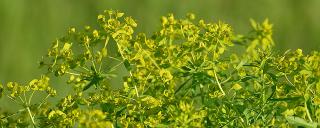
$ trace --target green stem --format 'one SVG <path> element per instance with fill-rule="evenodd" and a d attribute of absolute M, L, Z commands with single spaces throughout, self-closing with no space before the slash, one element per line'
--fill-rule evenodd
<path fill-rule="evenodd" d="M 219 87 L 219 88 L 223 94 L 224 96 L 225 94 L 225 93 L 221 86 L 220 82 L 219 82 L 215 69 L 214 72 L 215 79 Z"/>
<path fill-rule="evenodd" d="M 114 71 L 120 66 L 122 66 L 120 65 L 124 63 L 124 61 L 122 61 L 113 67 L 108 71 L 109 73 Z"/>
<path fill-rule="evenodd" d="M 222 84 L 223 84 L 227 82 L 231 79 L 231 74 L 228 78 L 221 82 L 219 83 Z"/>
<path fill-rule="evenodd" d="M 31 101 L 35 91 L 33 90 L 29 98 L 28 103 L 30 106 L 31 102 Z"/>
<path fill-rule="evenodd" d="M 33 115 L 32 114 L 29 107 L 27 107 L 27 111 L 28 111 L 30 117 L 33 124 L 34 128 L 36 128 L 36 126 Z"/>
<path fill-rule="evenodd" d="M 66 74 L 78 76 L 80 76 L 80 74 L 71 72 L 66 72 Z"/>
<path fill-rule="evenodd" d="M 25 109 L 22 109 L 18 110 L 18 112 L 11 114 L 5 117 L 2 117 L 1 120 L 4 119 L 14 116 L 21 112 L 25 111 Z"/>
<path fill-rule="evenodd" d="M 264 104 L 266 101 L 266 93 L 265 86 L 264 77 L 264 73 L 262 73 L 260 77 L 260 78 L 262 82 L 262 87 L 263 91 L 262 89 L 263 93 L 262 91 L 262 96 L 263 100 L 262 98 Z"/>
<path fill-rule="evenodd" d="M 40 108 L 44 103 L 46 100 L 50 95 L 49 94 L 42 100 L 43 101 L 39 104 L 38 109 L 40 109 Z"/>
<path fill-rule="evenodd" d="M 139 95 L 138 90 L 136 84 L 135 87 L 134 85 L 137 97 L 139 97 Z"/>
<path fill-rule="evenodd" d="M 23 104 L 24 104 L 28 101 L 24 101 L 21 97 L 22 96 L 18 96 L 18 97 L 22 103 Z"/>
<path fill-rule="evenodd" d="M 175 94 L 179 92 L 184 85 L 186 85 L 189 80 L 191 80 L 191 78 L 187 79 L 184 83 L 182 83 L 179 87 L 175 92 Z"/>
<path fill-rule="evenodd" d="M 311 117 L 310 113 L 307 106 L 307 102 L 306 104 L 307 101 L 305 101 L 304 105 L 306 112 L 308 118 L 310 122 L 314 122 L 313 121 Z"/>
<path fill-rule="evenodd" d="M 123 61 L 119 59 L 111 56 L 108 56 L 108 58 L 118 61 Z"/>
<path fill-rule="evenodd" d="M 89 72 L 91 71 L 87 68 L 82 66 L 80 66 L 81 68 Z"/>
<path fill-rule="evenodd" d="M 20 105 L 22 105 L 24 104 L 17 101 L 17 100 L 10 96 L 7 96 L 7 97 L 16 103 Z"/>
<path fill-rule="evenodd" d="M 145 55 L 147 55 L 147 56 L 159 70 L 160 68 L 155 60 L 146 52 L 145 53 L 144 51 Z"/>
<path fill-rule="evenodd" d="M 314 122 L 313 121 L 310 114 L 307 104 L 307 102 L 309 99 L 310 98 L 307 99 L 305 98 L 304 106 L 306 111 L 307 116 L 310 122 Z M 305 93 L 305 94 L 308 93 L 309 89 L 312 85 L 311 83 L 311 85 L 307 85 L 307 83 L 305 80 L 304 82 L 307 87 Z"/>
<path fill-rule="evenodd" d="M 109 41 L 109 37 L 108 35 L 104 45 L 103 49 L 106 49 L 107 45 Z M 100 62 L 98 71 L 100 72 L 103 64 L 103 63 L 102 59 L 101 62 Z"/>
<path fill-rule="evenodd" d="M 294 87 L 299 94 L 302 94 L 298 88 L 290 81 L 286 74 L 284 74 L 284 75 L 286 79 L 290 84 L 290 85 Z"/>

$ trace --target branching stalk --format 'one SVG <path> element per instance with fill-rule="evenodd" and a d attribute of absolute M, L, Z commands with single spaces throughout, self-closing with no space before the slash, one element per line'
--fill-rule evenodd
<path fill-rule="evenodd" d="M 32 123 L 34 127 L 35 128 L 36 128 L 36 126 L 33 115 L 32 114 L 29 107 L 27 107 L 27 110 L 31 119 Z"/>
<path fill-rule="evenodd" d="M 43 101 L 39 104 L 38 109 L 43 105 L 45 101 L 50 95 L 49 94 L 42 100 Z"/>

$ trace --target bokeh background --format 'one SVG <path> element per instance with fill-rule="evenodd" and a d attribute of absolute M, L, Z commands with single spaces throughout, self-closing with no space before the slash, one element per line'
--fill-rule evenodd
<path fill-rule="evenodd" d="M 133 17 L 138 21 L 138 32 L 146 32 L 150 34 L 158 28 L 160 24 L 160 17 L 169 13 L 173 13 L 178 17 L 183 17 L 186 13 L 191 12 L 195 13 L 197 17 L 209 21 L 223 21 L 233 26 L 235 33 L 246 33 L 249 29 L 249 19 L 251 18 L 261 22 L 267 17 L 274 25 L 274 38 L 277 45 L 276 50 L 281 50 L 301 48 L 308 52 L 315 50 L 320 50 L 320 39 L 318 35 L 320 34 L 320 0 L 248 0 L 244 1 L 236 0 L 0 0 L 0 82 L 4 83 L 11 81 L 26 82 L 34 78 L 38 78 L 43 71 L 38 69 L 37 63 L 46 52 L 52 41 L 64 35 L 67 28 L 71 26 L 80 27 L 87 25 L 95 25 L 97 15 L 106 9 L 111 9 L 120 10 Z"/>

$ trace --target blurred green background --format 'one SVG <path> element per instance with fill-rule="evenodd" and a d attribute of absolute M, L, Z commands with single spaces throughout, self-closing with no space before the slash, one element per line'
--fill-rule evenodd
<path fill-rule="evenodd" d="M 274 37 L 278 50 L 292 49 L 301 48 L 305 51 L 320 50 L 320 39 L 318 36 L 320 33 L 320 0 L 247 0 L 245 1 L 227 0 L 134 0 L 0 0 L 0 82 L 3 83 L 10 81 L 26 82 L 34 78 L 38 78 L 43 71 L 39 70 L 37 63 L 46 52 L 52 41 L 59 37 L 63 36 L 68 27 L 72 26 L 79 27 L 86 25 L 95 25 L 97 15 L 106 9 L 113 9 L 120 10 L 133 17 L 138 21 L 138 32 L 144 32 L 151 33 L 160 27 L 160 17 L 169 13 L 173 13 L 178 17 L 183 17 L 186 13 L 191 12 L 195 13 L 197 17 L 209 21 L 216 21 L 220 20 L 232 25 L 236 33 L 246 33 L 249 29 L 249 19 L 252 18 L 258 21 L 262 21 L 267 17 L 274 25 Z"/>

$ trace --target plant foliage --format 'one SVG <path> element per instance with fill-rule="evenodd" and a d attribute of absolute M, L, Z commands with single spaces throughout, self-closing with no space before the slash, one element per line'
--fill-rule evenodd
<path fill-rule="evenodd" d="M 54 41 L 47 54 L 40 63 L 43 68 L 47 68 L 49 72 L 25 84 L 10 82 L 0 86 L 1 97 L 10 99 L 22 108 L 15 113 L 0 112 L 0 127 L 7 127 L 109 127 L 292 127 L 296 126 L 309 127 L 318 127 L 320 120 L 320 54 L 317 50 L 309 54 L 304 54 L 301 49 L 279 53 L 273 51 L 274 43 L 272 37 L 272 25 L 266 20 L 262 23 L 257 23 L 251 19 L 252 30 L 246 35 L 236 35 L 230 26 L 222 22 L 212 23 L 201 20 L 196 20 L 194 14 L 189 14 L 183 19 L 176 19 L 172 13 L 161 18 L 161 28 L 149 37 L 143 33 L 135 34 L 134 30 L 137 26 L 136 21 L 130 17 L 125 17 L 123 12 L 108 10 L 97 17 L 98 27 L 94 28 L 88 26 L 79 31 L 75 28 L 70 28 L 65 36 Z M 51 86 L 50 80 L 53 73 L 59 79 L 68 79 L 65 84 L 72 87 L 74 93 L 68 94 L 57 102 L 50 102 L 58 92 Z M 125 67 L 126 71 L 120 88 L 113 88 L 109 82 L 115 78 L 114 73 L 119 67 Z M 32 98 L 35 93 L 48 94 L 39 102 L 32 102 Z"/>

